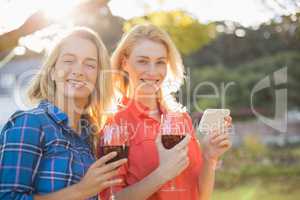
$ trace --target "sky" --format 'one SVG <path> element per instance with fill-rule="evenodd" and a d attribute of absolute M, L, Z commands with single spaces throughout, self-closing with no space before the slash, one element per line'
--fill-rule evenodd
<path fill-rule="evenodd" d="M 262 0 L 110 0 L 109 5 L 113 14 L 128 19 L 137 16 L 141 16 L 149 12 L 161 10 L 183 9 L 187 11 L 201 22 L 205 23 L 218 20 L 229 20 L 238 22 L 245 26 L 256 26 L 263 22 L 267 21 L 274 17 L 274 13 L 273 13 L 261 4 Z M 85 0 L 0 0 L 0 35 L 17 28 L 22 25 L 27 18 L 33 13 L 41 8 L 49 16 L 55 18 L 63 17 L 72 7 Z M 264 0 L 271 4 L 275 0 Z"/>
<path fill-rule="evenodd" d="M 23 24 L 30 15 L 39 10 L 42 10 L 48 17 L 56 19 L 57 18 L 61 18 L 76 5 L 85 0 L 0 0 L 0 35 L 4 33 L 12 30 L 17 28 Z"/>
<path fill-rule="evenodd" d="M 229 20 L 238 22 L 245 26 L 255 26 L 263 22 L 269 21 L 270 19 L 274 17 L 274 13 L 269 10 L 262 4 L 262 0 L 112 0 L 108 3 L 114 15 L 117 15 L 128 19 L 132 17 L 142 15 L 146 12 L 161 10 L 183 9 L 187 11 L 197 18 L 198 18 L 200 22 L 206 23 L 212 21 L 225 20 Z M 272 4 L 273 0 L 265 0 L 277 10 L 276 4 Z"/>

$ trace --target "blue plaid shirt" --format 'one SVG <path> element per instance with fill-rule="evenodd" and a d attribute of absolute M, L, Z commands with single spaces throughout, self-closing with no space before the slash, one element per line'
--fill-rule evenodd
<path fill-rule="evenodd" d="M 95 159 L 92 153 L 89 141 L 88 129 L 84 129 L 80 135 L 74 133 L 68 125 L 68 118 L 66 114 L 49 102 L 45 100 L 40 103 L 38 107 L 28 111 L 21 111 L 13 114 L 1 132 L 0 139 L 0 200 L 32 200 L 34 194 L 45 194 L 59 190 L 79 182 Z"/>

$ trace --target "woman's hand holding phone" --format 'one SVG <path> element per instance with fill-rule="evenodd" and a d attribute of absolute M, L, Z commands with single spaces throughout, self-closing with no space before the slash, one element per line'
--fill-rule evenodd
<path fill-rule="evenodd" d="M 205 160 L 216 163 L 221 155 L 222 155 L 230 148 L 232 144 L 229 137 L 229 131 L 228 129 L 232 127 L 232 119 L 230 115 L 230 111 L 227 109 L 209 109 L 205 111 L 200 123 L 200 131 L 203 131 L 204 135 L 203 142 L 203 152 Z"/>

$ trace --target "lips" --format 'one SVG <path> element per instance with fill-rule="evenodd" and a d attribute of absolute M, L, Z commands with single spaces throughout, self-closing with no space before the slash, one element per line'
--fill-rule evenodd
<path fill-rule="evenodd" d="M 141 78 L 143 79 L 139 79 L 143 82 L 149 84 L 155 84 L 159 83 L 160 80 L 158 79 L 147 79 Z"/>
<path fill-rule="evenodd" d="M 72 79 L 68 79 L 67 81 L 72 87 L 79 88 L 84 87 L 86 84 L 86 82 L 80 80 Z"/>

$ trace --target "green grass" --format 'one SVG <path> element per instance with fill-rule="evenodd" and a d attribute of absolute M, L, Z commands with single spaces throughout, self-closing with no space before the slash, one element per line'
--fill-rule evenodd
<path fill-rule="evenodd" d="M 238 149 L 234 149 L 229 152 L 224 159 L 223 167 L 217 171 L 215 188 L 212 200 L 300 200 L 300 161 L 300 147 L 298 146 L 281 148 L 273 148 L 265 147 L 253 138 L 249 138 L 244 146 Z"/>
<path fill-rule="evenodd" d="M 230 188 L 226 189 L 220 189 L 216 188 L 214 192 L 212 200 L 300 200 L 300 192 L 299 188 L 300 182 L 299 180 L 294 181 L 274 180 L 264 181 L 257 179 L 244 184 Z"/>

